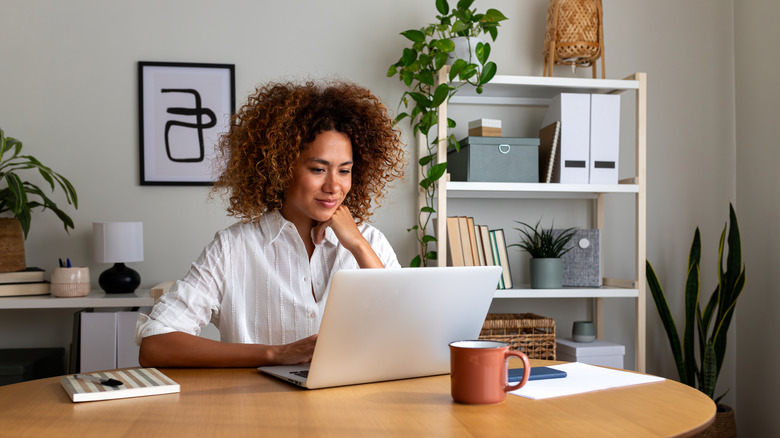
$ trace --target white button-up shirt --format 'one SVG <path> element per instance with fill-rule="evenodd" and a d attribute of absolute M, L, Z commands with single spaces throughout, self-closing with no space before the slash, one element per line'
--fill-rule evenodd
<path fill-rule="evenodd" d="M 178 331 L 198 335 L 203 327 L 211 322 L 219 329 L 222 341 L 233 343 L 254 343 L 270 345 L 286 344 L 318 333 L 332 275 L 339 270 L 360 268 L 350 252 L 342 246 L 331 229 L 327 229 L 325 239 L 315 248 L 310 261 L 302 240 L 293 224 L 282 217 L 278 211 L 271 211 L 254 223 L 239 223 L 219 232 L 194 263 L 184 278 L 178 281 L 157 301 L 149 315 L 139 314 L 136 332 L 136 342 L 140 344 L 142 337 Z M 374 227 L 364 224 L 358 228 L 387 268 L 401 268 L 396 256 L 384 235 Z"/>

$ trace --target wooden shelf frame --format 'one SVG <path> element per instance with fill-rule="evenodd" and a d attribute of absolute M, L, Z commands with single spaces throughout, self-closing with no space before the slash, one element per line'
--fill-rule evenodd
<path fill-rule="evenodd" d="M 595 185 L 457 182 L 450 181 L 449 174 L 437 181 L 436 209 L 438 218 L 447 217 L 447 199 L 452 198 L 485 198 L 508 199 L 520 198 L 567 199 L 591 199 L 594 203 L 594 220 L 596 228 L 605 229 L 604 207 L 606 194 L 625 194 L 635 197 L 635 248 L 634 261 L 637 278 L 630 280 L 604 279 L 605 287 L 593 289 L 583 288 L 565 288 L 560 290 L 544 291 L 525 289 L 497 290 L 495 299 L 542 298 L 591 298 L 595 300 L 594 315 L 598 339 L 604 337 L 604 299 L 622 297 L 635 299 L 635 332 L 636 370 L 643 373 L 646 368 L 646 280 L 644 275 L 646 255 L 646 188 L 647 80 L 646 73 L 635 73 L 623 79 L 598 79 L 525 76 L 497 76 L 485 86 L 482 94 L 478 95 L 468 87 L 462 88 L 458 95 L 451 98 L 449 104 L 510 105 L 533 107 L 547 107 L 554 95 L 567 92 L 618 94 L 631 91 L 636 94 L 635 111 L 635 172 L 633 177 L 622 180 L 616 185 Z M 437 148 L 438 162 L 447 161 L 447 101 L 439 109 L 437 135 L 440 140 Z M 446 221 L 440 219 L 436 224 L 435 234 L 440 237 L 437 247 L 439 266 L 445 266 L 447 261 Z M 436 76 L 436 85 L 447 81 L 448 69 L 444 68 Z M 427 153 L 425 136 L 418 135 L 418 147 L 421 154 Z M 425 202 L 422 193 L 419 202 L 422 207 Z"/>

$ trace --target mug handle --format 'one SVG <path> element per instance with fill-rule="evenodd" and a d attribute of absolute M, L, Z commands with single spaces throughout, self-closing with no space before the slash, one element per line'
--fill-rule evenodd
<path fill-rule="evenodd" d="M 507 368 L 508 366 L 508 358 L 512 356 L 518 357 L 523 361 L 524 367 L 523 377 L 520 382 L 514 385 L 506 385 L 504 389 L 505 392 L 513 391 L 522 388 L 528 380 L 530 376 L 530 372 L 531 368 L 529 359 L 525 354 L 519 351 L 509 350 L 505 353 L 505 357 Z"/>

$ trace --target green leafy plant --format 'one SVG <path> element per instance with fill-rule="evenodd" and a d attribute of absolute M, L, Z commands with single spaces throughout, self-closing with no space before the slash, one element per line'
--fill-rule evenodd
<path fill-rule="evenodd" d="M 575 231 L 575 227 L 564 229 L 559 233 L 555 233 L 552 228 L 548 229 L 539 229 L 541 219 L 533 226 L 529 225 L 523 222 L 514 221 L 524 226 L 524 228 L 514 228 L 521 233 L 521 242 L 517 244 L 511 244 L 507 247 L 519 247 L 528 252 L 532 258 L 560 258 L 573 248 L 566 247 L 574 235 Z"/>
<path fill-rule="evenodd" d="M 4 132 L 0 128 L 0 181 L 5 182 L 5 187 L 0 188 L 0 213 L 10 212 L 19 220 L 26 239 L 29 231 L 33 209 L 39 208 L 53 211 L 63 223 L 66 232 L 74 227 L 73 220 L 54 203 L 41 188 L 31 182 L 24 180 L 18 175 L 18 171 L 29 170 L 36 170 L 50 186 L 51 190 L 55 191 L 55 183 L 64 191 L 68 203 L 78 209 L 78 199 L 74 186 L 64 177 L 43 164 L 34 157 L 27 155 L 21 155 L 22 142 L 17 139 L 5 136 Z"/>
<path fill-rule="evenodd" d="M 480 42 L 475 46 L 476 60 L 456 59 L 449 67 L 448 80 L 437 84 L 436 77 L 439 71 L 447 66 L 448 58 L 455 50 L 454 37 L 477 37 L 487 33 L 495 42 L 500 22 L 507 19 L 499 10 L 490 9 L 484 14 L 470 8 L 474 0 L 460 0 L 455 8 L 450 10 L 447 0 L 436 0 L 437 21 L 419 29 L 408 30 L 400 33 L 411 42 L 411 46 L 404 48 L 400 59 L 389 67 L 387 77 L 398 76 L 408 89 L 401 97 L 399 107 L 404 106 L 395 119 L 396 123 L 408 118 L 415 137 L 420 134 L 426 137 L 427 153 L 419 159 L 422 178 L 419 185 L 425 196 L 426 204 L 420 209 L 416 223 L 409 231 L 416 231 L 419 245 L 419 254 L 411 261 L 411 266 L 426 266 L 428 261 L 437 259 L 436 251 L 429 251 L 428 245 L 436 241 L 435 236 L 427 234 L 427 229 L 435 210 L 433 203 L 436 191 L 436 183 L 446 172 L 446 162 L 438 163 L 436 151 L 440 141 L 444 141 L 459 150 L 458 144 L 453 135 L 443 139 L 435 138 L 428 143 L 427 138 L 432 128 L 438 124 L 439 106 L 450 99 L 462 86 L 473 85 L 478 93 L 482 93 L 482 87 L 494 77 L 497 71 L 496 63 L 488 61 L 492 46 L 486 42 Z M 457 125 L 453 120 L 447 119 L 447 127 L 452 128 Z"/>
<path fill-rule="evenodd" d="M 736 215 L 733 207 L 730 203 L 729 218 L 730 226 L 726 223 L 720 237 L 718 255 L 718 283 L 703 310 L 699 302 L 701 285 L 700 279 L 701 242 L 699 228 L 697 226 L 689 253 L 687 277 L 684 290 L 685 316 L 684 335 L 680 338 L 674 319 L 671 313 L 662 287 L 650 262 L 646 261 L 646 278 L 658 311 L 669 339 L 681 382 L 698 389 L 718 403 L 725 394 L 714 397 L 715 386 L 725 357 L 728 330 L 734 313 L 737 300 L 745 287 L 745 270 L 741 257 L 741 239 Z M 724 271 L 724 242 L 728 243 L 728 254 L 726 258 Z M 698 359 L 696 355 L 696 344 L 698 339 Z"/>

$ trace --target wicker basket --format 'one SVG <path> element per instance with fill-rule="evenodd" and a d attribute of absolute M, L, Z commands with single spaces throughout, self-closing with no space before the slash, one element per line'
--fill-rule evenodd
<path fill-rule="evenodd" d="M 532 359 L 543 359 L 556 360 L 556 342 L 555 323 L 553 319 L 531 313 L 523 314 L 488 314 L 479 337 L 481 339 L 501 341 L 509 343 L 512 350 L 520 350 Z"/>
<path fill-rule="evenodd" d="M 605 77 L 602 8 L 601 0 L 551 0 L 548 7 L 544 48 L 544 59 L 545 63 L 544 76 L 552 76 L 553 64 L 560 64 L 593 68 L 593 78 L 597 77 L 595 60 L 601 58 L 602 79 Z"/>

